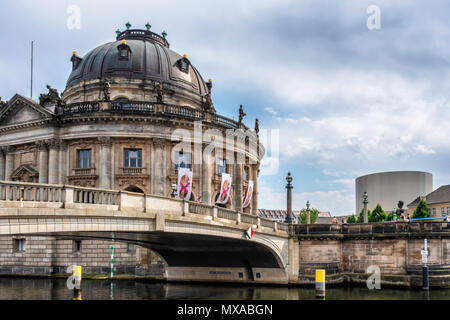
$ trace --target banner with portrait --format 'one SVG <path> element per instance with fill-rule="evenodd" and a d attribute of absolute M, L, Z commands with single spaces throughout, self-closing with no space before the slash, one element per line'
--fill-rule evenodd
<path fill-rule="evenodd" d="M 191 170 L 186 168 L 179 168 L 178 171 L 177 195 L 178 199 L 183 199 L 189 201 L 191 197 L 192 187 L 192 175 L 193 175 Z"/>
<path fill-rule="evenodd" d="M 222 181 L 220 190 L 218 198 L 216 202 L 218 204 L 225 204 L 228 202 L 231 192 L 231 185 L 232 181 L 231 180 L 232 178 L 230 174 L 222 173 Z"/>
<path fill-rule="evenodd" d="M 247 208 L 250 205 L 252 198 L 254 186 L 254 183 L 251 179 L 248 183 L 248 187 L 246 197 L 244 198 L 243 207 L 243 208 Z"/>

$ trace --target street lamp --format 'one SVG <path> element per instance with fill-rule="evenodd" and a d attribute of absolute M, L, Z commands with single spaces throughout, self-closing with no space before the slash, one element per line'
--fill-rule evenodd
<path fill-rule="evenodd" d="M 306 206 L 307 207 L 306 210 L 306 224 L 311 224 L 310 209 L 310 205 L 309 201 L 307 201 Z"/>
<path fill-rule="evenodd" d="M 368 213 L 367 209 L 368 199 L 367 201 L 368 197 L 367 191 L 366 193 L 365 191 L 363 195 L 364 215 L 364 223 L 368 223 Z"/>
<path fill-rule="evenodd" d="M 289 224 L 293 224 L 295 219 L 292 212 L 292 191 L 293 187 L 291 183 L 293 179 L 290 172 L 288 172 L 288 174 L 286 178 L 287 183 L 286 187 L 287 191 L 287 213 L 286 217 L 285 222 Z"/>
<path fill-rule="evenodd" d="M 172 185 L 172 190 L 171 197 L 174 198 L 176 197 L 177 193 L 177 185 L 178 184 L 174 183 Z"/>

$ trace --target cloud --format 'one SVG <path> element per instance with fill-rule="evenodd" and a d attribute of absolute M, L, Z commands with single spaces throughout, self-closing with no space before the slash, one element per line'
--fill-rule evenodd
<path fill-rule="evenodd" d="M 292 171 L 309 178 L 295 197 L 298 207 L 309 196 L 323 208 L 342 213 L 351 212 L 354 205 L 351 182 L 358 175 L 380 171 L 401 170 L 429 170 L 435 175 L 435 185 L 449 182 L 448 166 L 450 151 L 445 137 L 450 135 L 449 93 L 450 89 L 450 22 L 447 16 L 450 6 L 447 1 L 396 1 L 380 0 L 376 3 L 381 9 L 381 30 L 371 31 L 366 28 L 367 8 L 373 1 L 235 1 L 220 2 L 202 1 L 174 1 L 162 4 L 130 0 L 125 7 L 118 1 L 80 1 L 82 30 L 67 30 L 66 24 L 69 1 L 7 2 L 0 13 L 0 26 L 15 32 L 4 33 L 2 41 L 9 45 L 0 58 L 0 94 L 5 101 L 17 92 L 29 95 L 29 42 L 36 39 L 35 92 L 44 91 L 47 83 L 63 91 L 70 68 L 69 57 L 75 48 L 82 55 L 98 45 L 114 39 L 114 30 L 123 26 L 127 19 L 136 27 L 143 27 L 148 20 L 155 32 L 167 31 L 171 49 L 187 55 L 204 77 L 214 79 L 213 99 L 219 111 L 228 113 L 237 98 L 246 106 L 247 118 L 259 117 L 262 129 L 279 129 L 279 158 L 270 152 L 277 147 L 269 143 L 264 165 L 280 167 L 279 172 Z M 263 198 L 276 208 L 284 206 L 284 194 L 275 194 L 281 198 L 269 196 L 273 190 L 266 190 Z M 272 181 L 270 176 L 264 175 L 260 182 Z M 100 8 L 108 12 L 103 15 L 97 15 Z"/>

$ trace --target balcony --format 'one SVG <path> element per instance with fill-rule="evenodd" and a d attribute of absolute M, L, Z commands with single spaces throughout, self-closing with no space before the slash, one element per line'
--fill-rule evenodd
<path fill-rule="evenodd" d="M 146 175 L 146 168 L 142 167 L 120 167 L 119 170 L 119 174 L 122 175 Z"/>
<path fill-rule="evenodd" d="M 93 175 L 97 174 L 94 172 L 96 171 L 95 168 L 74 168 L 76 169 L 72 169 L 72 175 L 75 176 L 82 176 Z"/>

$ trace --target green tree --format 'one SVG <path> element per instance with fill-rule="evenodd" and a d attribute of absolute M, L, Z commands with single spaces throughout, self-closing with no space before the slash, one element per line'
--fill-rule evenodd
<path fill-rule="evenodd" d="M 306 208 L 302 208 L 304 209 L 301 209 L 299 214 L 298 221 L 299 224 L 306 224 L 307 216 Z M 319 212 L 317 209 L 311 208 L 310 209 L 310 216 L 311 224 L 314 224 L 317 220 L 317 219 Z"/>
<path fill-rule="evenodd" d="M 388 214 L 387 214 L 385 222 L 386 221 L 394 221 L 394 215 L 396 215 L 396 212 L 392 211 Z"/>
<path fill-rule="evenodd" d="M 386 214 L 382 208 L 380 204 L 377 204 L 376 208 L 374 209 L 368 217 L 368 221 L 371 222 L 381 222 L 385 221 L 387 217 Z"/>
<path fill-rule="evenodd" d="M 356 223 L 364 223 L 364 209 L 362 209 L 357 219 Z M 370 209 L 369 211 L 368 209 L 368 217 L 370 217 L 371 213 Z"/>
<path fill-rule="evenodd" d="M 413 214 L 413 217 L 411 218 L 425 218 L 429 217 L 428 205 L 424 199 L 421 199 L 416 209 Z"/>
<path fill-rule="evenodd" d="M 357 219 L 355 215 L 352 215 L 348 217 L 346 221 L 346 223 L 353 224 L 353 223 L 357 223 Z"/>

